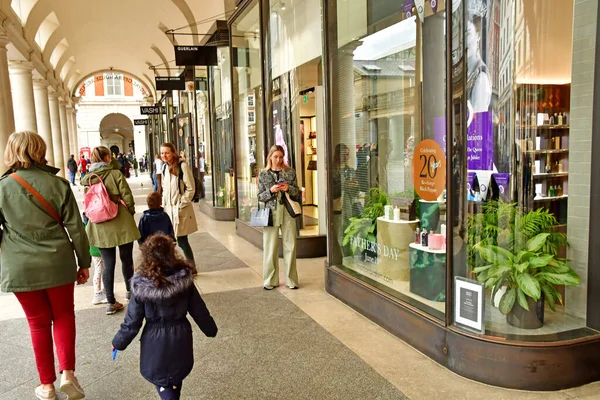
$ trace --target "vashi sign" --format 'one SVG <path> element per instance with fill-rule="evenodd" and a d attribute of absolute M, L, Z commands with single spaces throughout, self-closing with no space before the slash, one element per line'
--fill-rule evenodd
<path fill-rule="evenodd" d="M 438 199 L 445 189 L 446 181 L 446 160 L 443 149 L 435 140 L 427 139 L 420 142 L 415 149 L 413 156 L 413 182 L 415 191 L 417 192 L 421 199 L 428 201 L 434 201 Z"/>
<path fill-rule="evenodd" d="M 166 113 L 166 109 L 165 107 L 153 106 L 141 106 L 140 109 L 140 113 L 143 115 L 153 115 L 164 114 Z"/>

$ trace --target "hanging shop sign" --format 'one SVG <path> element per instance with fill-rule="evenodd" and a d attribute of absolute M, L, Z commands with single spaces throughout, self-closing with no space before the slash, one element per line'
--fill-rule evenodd
<path fill-rule="evenodd" d="M 155 77 L 156 90 L 186 90 L 185 78 L 183 75 L 176 77 L 165 77 L 159 76 Z"/>
<path fill-rule="evenodd" d="M 430 4 L 432 8 L 433 13 L 435 14 L 437 13 L 438 1 L 439 0 L 430 0 Z"/>
<path fill-rule="evenodd" d="M 459 277 L 455 277 L 454 318 L 457 325 L 483 333 L 485 333 L 484 318 L 484 305 L 485 307 L 484 295 L 485 291 L 484 284 L 472 280 Z"/>
<path fill-rule="evenodd" d="M 154 106 L 141 106 L 140 109 L 140 113 L 143 115 L 151 115 L 166 114 L 166 107 Z"/>
<path fill-rule="evenodd" d="M 435 201 L 442 195 L 446 185 L 446 159 L 442 148 L 434 139 L 425 139 L 419 143 L 415 149 L 413 157 L 413 182 L 415 190 L 422 199 L 428 201 Z"/>
<path fill-rule="evenodd" d="M 424 10 L 425 0 L 414 0 L 415 5 L 417 14 L 418 17 L 421 22 L 424 22 Z"/>
<path fill-rule="evenodd" d="M 137 126 L 142 126 L 150 124 L 148 119 L 134 119 L 134 125 Z"/>
<path fill-rule="evenodd" d="M 215 66 L 218 64 L 217 47 L 213 46 L 175 46 L 175 62 L 177 66 Z"/>

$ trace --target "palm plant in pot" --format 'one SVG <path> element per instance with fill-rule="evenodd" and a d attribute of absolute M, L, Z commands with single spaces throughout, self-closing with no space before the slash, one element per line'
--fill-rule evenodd
<path fill-rule="evenodd" d="M 507 223 L 495 228 L 488 227 L 494 234 L 485 238 L 473 246 L 473 250 L 481 259 L 483 265 L 473 268 L 479 282 L 485 283 L 486 288 L 492 288 L 492 299 L 500 288 L 506 287 L 506 291 L 502 296 L 499 303 L 499 312 L 507 316 L 507 321 L 510 325 L 527 329 L 534 329 L 543 326 L 544 300 L 554 312 L 557 301 L 562 305 L 562 296 L 553 285 L 576 285 L 580 283 L 580 278 L 570 266 L 569 261 L 558 256 L 560 247 L 568 245 L 565 234 L 556 231 L 557 220 L 549 211 L 540 209 L 524 213 L 514 204 L 498 203 L 486 212 L 499 212 L 504 218 L 508 215 Z"/>

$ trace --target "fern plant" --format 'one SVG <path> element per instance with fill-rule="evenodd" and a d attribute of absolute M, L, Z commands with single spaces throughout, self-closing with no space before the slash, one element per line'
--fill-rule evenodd
<path fill-rule="evenodd" d="M 388 196 L 378 188 L 372 188 L 365 194 L 365 205 L 361 214 L 357 217 L 353 217 L 349 219 L 350 223 L 344 232 L 343 246 L 350 244 L 352 237 L 360 239 L 365 239 L 373 243 L 377 241 L 376 236 L 377 218 L 384 215 L 384 208 L 390 201 Z M 350 247 L 353 255 L 363 249 L 359 245 L 353 244 Z"/>
<path fill-rule="evenodd" d="M 494 288 L 492 296 L 503 286 L 507 285 L 508 289 L 501 298 L 499 308 L 502 313 L 507 314 L 511 311 L 516 300 L 521 307 L 529 311 L 526 296 L 538 302 L 542 293 L 553 311 L 557 302 L 562 304 L 562 297 L 553 285 L 577 285 L 580 281 L 578 276 L 565 259 L 559 257 L 559 251 L 562 246 L 568 246 L 566 235 L 556 230 L 558 222 L 552 213 L 545 209 L 541 209 L 524 212 L 515 203 L 491 202 L 483 205 L 483 213 L 468 216 L 468 240 L 475 244 L 469 248 L 469 262 L 479 282 L 485 283 L 487 288 Z"/>

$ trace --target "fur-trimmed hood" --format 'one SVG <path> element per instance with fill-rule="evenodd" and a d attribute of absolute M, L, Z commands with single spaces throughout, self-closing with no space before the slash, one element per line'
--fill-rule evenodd
<path fill-rule="evenodd" d="M 157 302 L 167 300 L 177 296 L 183 293 L 193 285 L 193 277 L 190 270 L 182 269 L 167 277 L 168 283 L 162 285 L 158 288 L 154 286 L 154 282 L 152 279 L 136 274 L 131 278 L 131 288 L 133 296 L 139 301 L 150 301 Z"/>

